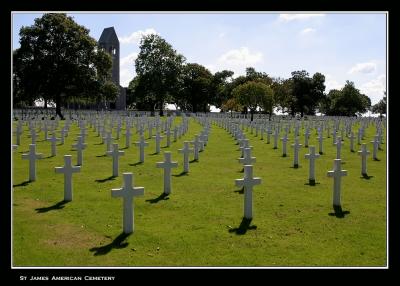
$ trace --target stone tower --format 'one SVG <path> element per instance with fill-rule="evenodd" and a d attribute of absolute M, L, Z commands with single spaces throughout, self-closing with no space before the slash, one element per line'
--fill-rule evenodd
<path fill-rule="evenodd" d="M 112 80 L 119 88 L 119 94 L 115 102 L 110 102 L 109 106 L 111 109 L 115 109 L 122 110 L 126 108 L 126 92 L 124 88 L 120 86 L 120 67 L 119 63 L 120 53 L 119 41 L 116 33 L 114 27 L 110 27 L 104 29 L 102 33 L 98 42 L 100 47 L 104 49 L 108 53 L 112 56 Z"/>

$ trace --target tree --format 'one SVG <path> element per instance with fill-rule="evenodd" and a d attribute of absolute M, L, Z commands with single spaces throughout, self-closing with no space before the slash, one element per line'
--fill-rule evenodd
<path fill-rule="evenodd" d="M 235 111 L 237 112 L 241 110 L 242 108 L 242 107 L 237 101 L 235 98 L 230 98 L 222 104 L 221 109 L 221 110 L 225 112 L 228 111 Z"/>
<path fill-rule="evenodd" d="M 269 97 L 272 97 L 272 89 L 267 85 L 261 82 L 250 81 L 236 87 L 232 92 L 235 99 L 241 105 L 250 110 L 251 117 L 251 121 L 253 121 L 253 115 L 257 108 L 263 104 L 268 108 Z"/>
<path fill-rule="evenodd" d="M 274 101 L 274 92 L 272 88 L 270 86 L 266 85 L 263 87 L 263 91 L 264 92 L 260 93 L 259 101 L 260 99 L 259 105 L 262 110 L 266 113 L 269 114 L 269 120 L 270 120 L 273 113 Z"/>
<path fill-rule="evenodd" d="M 135 63 L 136 72 L 139 77 L 140 85 L 150 102 L 157 102 L 161 117 L 163 114 L 163 109 L 164 105 L 179 88 L 179 79 L 181 76 L 182 68 L 185 58 L 174 50 L 171 45 L 158 35 L 152 34 L 142 37 L 140 44 L 140 51 Z M 153 105 L 151 111 L 155 111 Z"/>
<path fill-rule="evenodd" d="M 214 104 L 217 108 L 221 108 L 222 104 L 227 101 L 230 97 L 231 93 L 231 87 L 230 82 L 232 81 L 232 77 L 234 73 L 233 71 L 225 70 L 224 70 L 220 72 L 216 72 L 213 76 L 210 87 L 210 104 Z"/>
<path fill-rule="evenodd" d="M 203 111 L 204 112 L 208 111 L 207 106 L 211 99 L 211 85 L 213 78 L 213 76 L 210 71 L 205 68 L 205 67 L 195 63 L 187 63 L 183 68 L 181 87 L 179 98 L 176 102 L 177 104 L 185 109 L 189 109 L 193 112 Z"/>
<path fill-rule="evenodd" d="M 315 73 L 311 79 L 307 71 L 303 70 L 301 71 L 296 71 L 292 72 L 292 94 L 295 99 L 294 104 L 294 108 L 290 111 L 294 117 L 295 112 L 300 112 L 302 118 L 304 114 L 313 115 L 315 114 L 316 108 L 319 104 L 319 102 L 323 99 L 325 87 L 324 83 L 325 81 L 325 76 L 320 73 Z"/>
<path fill-rule="evenodd" d="M 293 114 L 294 114 L 295 110 L 295 99 L 292 94 L 292 80 L 290 79 L 274 78 L 271 86 L 274 92 L 274 100 L 276 107 L 277 105 L 278 110 L 280 110 L 284 113 L 289 112 Z"/>
<path fill-rule="evenodd" d="M 97 41 L 89 36 L 89 30 L 75 22 L 72 17 L 67 17 L 64 13 L 56 14 L 49 13 L 35 19 L 34 25 L 27 27 L 22 27 L 20 31 L 20 48 L 14 52 L 15 69 L 13 71 L 16 89 L 13 94 L 18 98 L 27 100 L 31 103 L 38 99 L 44 99 L 45 105 L 49 101 L 55 101 L 57 115 L 63 118 L 61 111 L 62 105 L 71 100 L 78 99 L 93 101 L 99 101 L 98 94 L 106 94 L 109 99 L 117 97 L 116 87 L 111 88 L 111 68 L 112 64 L 111 57 L 105 52 L 97 48 Z"/>
<path fill-rule="evenodd" d="M 355 86 L 353 82 L 347 81 L 345 85 L 341 90 L 331 90 L 328 95 L 326 100 L 324 102 L 322 110 L 324 110 L 326 115 L 345 116 L 355 116 L 359 114 L 365 113 L 370 107 L 371 103 L 370 99 L 365 95 L 360 93 L 360 92 Z"/>
<path fill-rule="evenodd" d="M 372 112 L 375 113 L 379 113 L 379 115 L 382 119 L 383 114 L 386 114 L 387 104 L 387 99 L 386 90 L 384 93 L 383 99 L 382 99 L 376 104 L 372 106 Z"/>

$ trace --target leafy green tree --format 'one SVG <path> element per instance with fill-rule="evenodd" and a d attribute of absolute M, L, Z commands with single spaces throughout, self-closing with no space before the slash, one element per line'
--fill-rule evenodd
<path fill-rule="evenodd" d="M 176 103 L 185 109 L 189 109 L 193 112 L 197 112 L 200 111 L 204 112 L 208 111 L 208 104 L 211 99 L 211 85 L 213 78 L 213 76 L 210 71 L 203 66 L 195 63 L 187 63 L 183 68 L 181 88 L 180 95 L 180 100 Z"/>
<path fill-rule="evenodd" d="M 315 73 L 311 79 L 307 71 L 304 70 L 300 71 L 296 71 L 292 72 L 292 94 L 295 99 L 294 103 L 295 107 L 291 111 L 293 117 L 296 112 L 300 112 L 302 118 L 304 114 L 314 115 L 319 102 L 323 99 L 325 87 L 325 77 L 320 73 Z"/>
<path fill-rule="evenodd" d="M 234 73 L 233 71 L 225 70 L 224 70 L 220 72 L 216 72 L 213 76 L 211 83 L 210 90 L 210 97 L 211 95 L 210 104 L 214 104 L 217 108 L 221 108 L 222 104 L 227 101 L 230 97 L 232 89 L 230 83 L 232 81 L 232 77 Z"/>
<path fill-rule="evenodd" d="M 260 103 L 259 101 L 259 106 L 265 113 L 269 114 L 269 118 L 270 120 L 273 113 L 274 101 L 274 93 L 273 89 L 269 86 L 264 84 L 265 86 L 262 88 L 263 90 L 262 94 L 261 92 L 259 97 Z"/>
<path fill-rule="evenodd" d="M 385 114 L 386 114 L 387 104 L 387 99 L 386 90 L 384 93 L 383 99 L 382 99 L 376 104 L 372 106 L 372 112 L 375 113 L 379 113 L 380 117 L 382 117 L 384 113 Z"/>
<path fill-rule="evenodd" d="M 235 98 L 230 98 L 222 104 L 221 109 L 221 110 L 225 112 L 228 111 L 235 111 L 237 112 L 241 110 L 242 108 L 242 107 L 237 101 Z"/>
<path fill-rule="evenodd" d="M 111 71 L 112 61 L 110 56 L 105 52 L 97 48 L 97 41 L 89 36 L 89 30 L 77 24 L 72 18 L 63 13 L 57 14 L 49 13 L 35 19 L 34 25 L 27 27 L 22 27 L 20 31 L 20 48 L 14 51 L 14 59 L 15 63 L 13 73 L 14 79 L 16 83 L 14 93 L 16 99 L 22 99 L 31 103 L 38 99 L 42 99 L 46 102 L 53 101 L 56 105 L 56 112 L 62 119 L 61 106 L 74 99 L 94 102 L 99 100 L 99 94 L 105 94 L 109 98 L 116 98 L 117 87 L 111 88 Z"/>
<path fill-rule="evenodd" d="M 323 104 L 325 105 L 322 109 L 324 110 L 326 115 L 345 116 L 355 116 L 359 114 L 365 113 L 371 106 L 371 102 L 369 98 L 365 95 L 360 93 L 360 92 L 355 86 L 353 82 L 347 81 L 345 85 L 341 90 L 331 90 L 328 95 L 325 103 Z"/>
<path fill-rule="evenodd" d="M 292 79 L 274 78 L 271 86 L 274 92 L 274 101 L 276 106 L 278 110 L 280 110 L 284 113 L 289 112 L 294 114 L 295 106 L 295 99 L 293 95 L 292 94 Z"/>
<path fill-rule="evenodd" d="M 149 101 L 150 105 L 154 102 L 158 105 L 161 117 L 163 114 L 163 108 L 165 103 L 169 101 L 178 90 L 182 71 L 182 66 L 185 60 L 185 58 L 174 50 L 171 45 L 158 35 L 150 34 L 142 38 L 140 44 L 140 51 L 135 63 L 136 72 L 139 77 L 140 84 L 139 85 Z M 153 105 L 151 111 L 155 111 Z"/>
<path fill-rule="evenodd" d="M 269 108 L 268 104 L 270 99 L 273 95 L 272 89 L 266 84 L 261 82 L 250 81 L 236 87 L 232 92 L 235 99 L 239 104 L 250 110 L 251 117 L 251 121 L 253 121 L 253 115 L 256 110 L 264 104 L 263 108 Z"/>

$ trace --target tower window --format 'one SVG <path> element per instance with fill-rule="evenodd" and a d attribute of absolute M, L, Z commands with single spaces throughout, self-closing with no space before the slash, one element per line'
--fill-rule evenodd
<path fill-rule="evenodd" d="M 112 50 L 112 54 L 115 55 L 116 55 L 116 48 L 113 47 Z"/>

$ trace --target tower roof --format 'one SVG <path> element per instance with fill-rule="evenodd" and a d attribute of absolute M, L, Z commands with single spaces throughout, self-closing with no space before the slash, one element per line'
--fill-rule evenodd
<path fill-rule="evenodd" d="M 99 43 L 118 43 L 119 45 L 119 41 L 115 31 L 114 27 L 107 27 L 109 28 L 105 28 L 102 33 L 99 40 Z"/>

